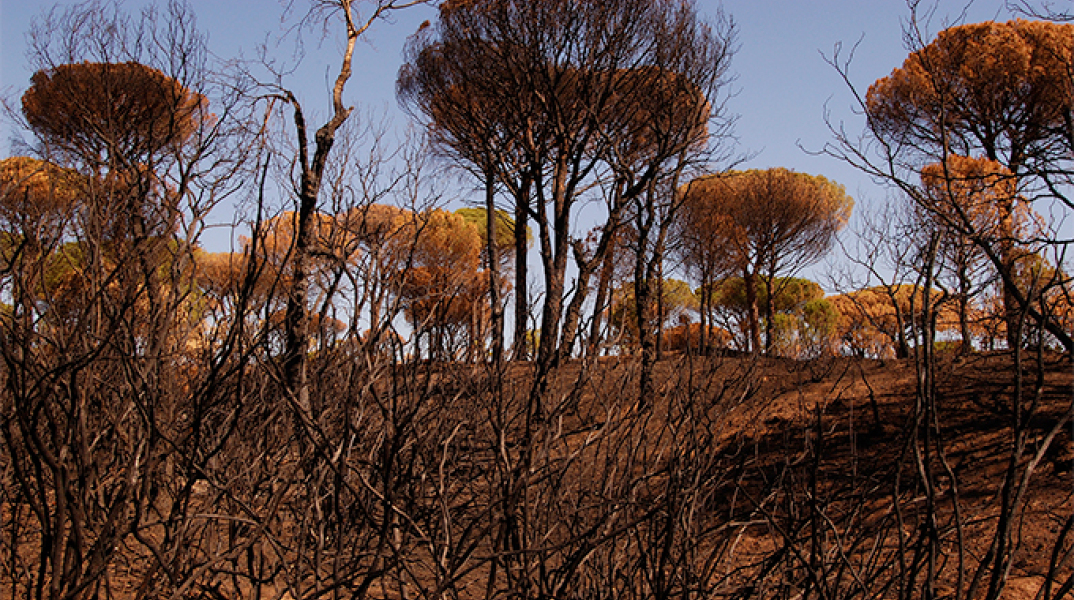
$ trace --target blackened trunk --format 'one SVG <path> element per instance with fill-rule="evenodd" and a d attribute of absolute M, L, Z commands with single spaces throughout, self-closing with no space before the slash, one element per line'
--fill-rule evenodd
<path fill-rule="evenodd" d="M 501 299 L 499 281 L 499 256 L 496 232 L 496 226 L 497 216 L 494 202 L 495 196 L 495 179 L 494 170 L 490 165 L 485 172 L 486 248 L 488 263 L 488 279 L 491 325 L 492 360 L 496 364 L 501 363 L 503 358 L 504 336 L 504 309 Z M 477 339 L 472 339 L 470 344 L 477 346 Z M 478 338 L 476 330 L 473 337 Z"/>
<path fill-rule="evenodd" d="M 747 272 L 743 276 L 747 308 L 747 323 L 749 342 L 749 351 L 754 354 L 759 354 L 761 347 L 759 317 L 759 310 L 756 286 L 756 278 L 755 274 Z"/>
<path fill-rule="evenodd" d="M 515 258 L 515 302 L 513 356 L 515 360 L 524 360 L 529 358 L 528 337 L 528 329 L 529 313 L 527 271 L 529 202 L 530 186 L 528 177 L 524 177 L 515 200 L 515 229 L 514 236 Z"/>

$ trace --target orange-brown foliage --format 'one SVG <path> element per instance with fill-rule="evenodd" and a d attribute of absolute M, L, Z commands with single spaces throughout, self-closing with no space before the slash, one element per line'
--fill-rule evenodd
<path fill-rule="evenodd" d="M 700 346 L 701 325 L 696 323 L 678 325 L 664 330 L 662 342 L 664 349 L 668 351 L 697 352 Z M 708 326 L 706 343 L 710 348 L 727 348 L 732 340 L 732 335 L 726 330 L 720 327 Z"/>
<path fill-rule="evenodd" d="M 1005 23 L 988 22 L 951 27 L 941 32 L 933 42 L 911 54 L 899 68 L 870 86 L 866 97 L 867 111 L 876 130 L 902 142 L 927 142 L 939 153 L 945 136 L 982 149 L 989 158 L 999 159 L 1005 151 L 1004 163 L 1011 168 L 1025 160 L 1028 143 L 1051 136 L 1052 126 L 1062 123 L 1071 105 L 1070 68 L 1074 54 L 1074 25 L 1016 19 Z M 1011 136 L 1021 140 L 1004 149 L 1003 136 Z"/>
<path fill-rule="evenodd" d="M 43 161 L 27 157 L 12 157 L 0 161 L 0 219 L 13 223 L 25 220 L 36 222 L 49 215 L 60 216 L 68 212 L 80 195 L 83 185 L 82 179 L 75 173 Z"/>
<path fill-rule="evenodd" d="M 33 84 L 22 97 L 23 111 L 30 126 L 48 143 L 71 154 L 94 170 L 102 166 L 99 161 L 111 161 L 111 168 L 128 168 L 157 157 L 183 143 L 206 117 L 207 100 L 156 69 L 132 62 L 114 63 L 86 63 L 61 65 L 32 75 Z"/>
<path fill-rule="evenodd" d="M 483 277 L 480 272 L 481 238 L 476 227 L 457 214 L 435 209 L 417 217 L 411 225 L 417 229 L 410 265 L 399 273 L 399 292 L 407 301 L 407 312 L 410 319 L 417 323 L 429 322 L 434 325 L 463 322 L 470 318 L 475 303 L 483 299 Z"/>
<path fill-rule="evenodd" d="M 900 320 L 905 335 L 913 323 L 919 326 L 924 305 L 924 295 L 921 287 L 905 284 L 888 288 L 878 286 L 835 296 L 828 298 L 839 313 L 837 335 L 843 346 L 844 352 L 872 357 L 889 358 L 895 356 L 897 344 L 900 337 Z M 958 329 L 958 317 L 951 302 L 940 302 L 943 298 L 939 292 L 934 291 L 930 296 L 931 309 L 937 311 L 937 332 L 954 331 Z M 982 317 L 980 311 L 974 310 L 971 315 L 974 323 L 979 323 Z M 976 334 L 984 332 L 976 325 L 973 330 Z"/>
<path fill-rule="evenodd" d="M 1025 222 L 1028 207 L 1024 202 L 1020 202 L 1017 193 L 1017 180 L 1010 170 L 994 160 L 983 158 L 949 155 L 943 163 L 932 163 L 922 169 L 921 178 L 926 193 L 931 201 L 930 209 L 942 223 L 959 231 L 995 238 L 1011 235 L 1016 230 L 1015 221 Z M 1016 216 L 1014 210 L 1022 214 Z"/>
<path fill-rule="evenodd" d="M 717 254 L 737 271 L 751 268 L 751 261 L 768 262 L 757 259 L 763 256 L 780 262 L 796 260 L 806 262 L 826 252 L 834 233 L 843 227 L 849 218 L 853 207 L 853 201 L 841 186 L 823 177 L 778 168 L 765 170 L 753 170 L 697 179 L 688 186 L 685 199 L 684 226 L 693 233 L 694 228 L 702 229 L 695 235 L 708 238 L 722 250 Z"/>

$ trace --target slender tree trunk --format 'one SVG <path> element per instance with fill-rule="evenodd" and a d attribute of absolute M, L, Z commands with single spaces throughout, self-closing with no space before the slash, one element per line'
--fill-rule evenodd
<path fill-rule="evenodd" d="M 749 341 L 750 346 L 749 351 L 754 354 L 759 354 L 761 347 L 759 317 L 759 310 L 756 286 L 756 277 L 754 273 L 748 272 L 743 273 L 743 280 L 748 314 L 747 317 L 747 325 Z"/>
<path fill-rule="evenodd" d="M 301 407 L 308 408 L 307 367 L 306 354 L 308 350 L 308 287 L 307 260 L 310 244 L 309 222 L 315 207 L 317 194 L 315 186 L 311 194 L 303 182 L 303 192 L 299 198 L 299 209 L 294 229 L 297 233 L 292 260 L 292 282 L 289 292 L 284 322 L 285 334 L 284 377 L 288 389 L 295 394 Z M 307 178 L 303 172 L 304 183 Z"/>
<path fill-rule="evenodd" d="M 972 353 L 974 349 L 972 335 L 969 324 L 968 309 L 969 311 L 969 296 L 965 293 L 960 293 L 958 300 L 958 313 L 961 341 L 959 354 L 964 356 Z"/>
<path fill-rule="evenodd" d="M 896 321 L 896 347 L 895 349 L 896 359 L 904 359 L 910 357 L 910 349 L 906 334 L 906 318 L 898 304 L 897 299 L 893 297 L 892 299 L 894 306 Z"/>
<path fill-rule="evenodd" d="M 560 154 L 555 168 L 552 195 L 553 217 L 554 222 L 551 233 L 547 231 L 547 218 L 543 219 L 542 248 L 542 256 L 545 269 L 545 295 L 538 352 L 538 361 L 548 368 L 552 365 L 559 354 L 560 337 L 567 257 L 569 251 L 570 233 L 568 229 L 569 220 L 568 181 L 569 166 L 565 157 Z M 543 209 L 539 207 L 539 214 L 544 214 Z"/>
<path fill-rule="evenodd" d="M 568 358 L 573 354 L 574 346 L 580 330 L 583 305 L 587 296 L 590 278 L 595 271 L 597 265 L 601 263 L 600 257 L 596 257 L 586 260 L 581 256 L 583 249 L 576 247 L 576 262 L 578 270 L 576 277 L 576 289 L 570 300 L 564 317 L 563 336 L 560 354 L 562 358 Z M 580 246 L 580 241 L 575 243 Z"/>
<path fill-rule="evenodd" d="M 495 172 L 493 166 L 488 166 L 485 171 L 486 242 L 489 295 L 491 323 L 492 351 L 492 359 L 495 364 L 500 364 L 503 359 L 504 337 L 504 307 L 501 299 L 499 281 L 499 255 L 496 232 L 496 226 L 497 216 L 495 206 Z"/>
<path fill-rule="evenodd" d="M 375 351 L 379 342 L 381 335 L 380 325 L 381 321 L 380 313 L 381 307 L 379 288 L 379 284 L 373 283 L 375 279 L 379 278 L 379 270 L 374 266 L 375 272 L 374 276 L 366 279 L 364 283 L 365 296 L 369 299 L 369 307 L 370 321 L 369 338 L 365 341 L 371 350 Z"/>
<path fill-rule="evenodd" d="M 545 346 L 549 343 L 550 332 L 545 330 L 552 318 L 549 313 L 553 310 L 550 306 L 553 302 L 547 297 L 563 287 L 554 285 L 555 273 L 550 227 L 547 216 L 543 210 L 538 210 L 536 214 L 540 243 L 540 254 L 546 297 L 542 307 L 539 336 L 537 346 L 534 350 L 536 359 L 540 362 L 544 361 L 546 354 Z"/>
<path fill-rule="evenodd" d="M 529 358 L 528 341 L 529 312 L 527 259 L 528 259 L 528 234 L 530 180 L 528 176 L 524 176 L 515 199 L 515 230 L 514 235 L 515 257 L 515 302 L 513 356 L 515 360 L 524 360 Z"/>
<path fill-rule="evenodd" d="M 308 263 L 311 246 L 316 206 L 325 166 L 334 141 L 335 134 L 348 117 L 352 109 L 343 105 L 342 95 L 344 88 L 352 73 L 352 56 L 360 30 L 354 24 L 350 0 L 342 0 L 340 5 L 346 21 L 347 39 L 343 60 L 333 88 L 333 116 L 315 134 L 314 154 L 310 162 L 306 120 L 302 109 L 294 95 L 288 91 L 284 97 L 293 106 L 295 130 L 298 144 L 300 177 L 297 218 L 293 259 L 293 283 L 289 293 L 285 316 L 284 380 L 289 392 L 294 393 L 302 409 L 309 410 L 306 356 L 309 336 L 308 313 Z"/>
<path fill-rule="evenodd" d="M 607 288 L 610 284 L 612 264 L 611 260 L 614 253 L 614 248 L 621 224 L 622 212 L 625 205 L 623 192 L 624 182 L 620 181 L 606 222 L 592 256 L 587 261 L 581 242 L 576 240 L 574 244 L 575 259 L 578 272 L 576 288 L 568 307 L 564 323 L 563 357 L 568 357 L 572 354 L 577 335 L 580 329 L 583 304 L 588 295 L 590 279 L 599 265 L 603 266 L 598 292 L 587 354 L 592 354 L 593 345 L 600 332 L 600 317 L 607 294 Z"/>
<path fill-rule="evenodd" d="M 771 355 L 772 353 L 774 334 L 774 306 L 775 304 L 773 296 L 773 277 L 769 275 L 763 278 L 766 296 L 764 306 L 765 334 L 765 355 Z"/>
<path fill-rule="evenodd" d="M 1007 335 L 1007 344 L 1009 349 L 1013 349 L 1023 343 L 1019 336 L 1021 317 L 1023 312 L 1021 304 L 1018 300 L 1018 293 L 1013 288 L 1013 281 L 1017 262 L 1014 249 L 1013 236 L 1013 198 L 1002 202 L 1000 208 L 1000 235 L 1003 236 L 999 244 L 999 252 L 1002 268 L 1012 276 L 1004 280 L 1002 298 Z M 1031 300 L 1026 298 L 1027 303 Z"/>
<path fill-rule="evenodd" d="M 700 280 L 700 292 L 699 323 L 698 346 L 699 355 L 704 356 L 708 356 L 708 330 L 710 319 L 709 311 L 711 302 L 711 283 L 709 280 L 707 269 L 703 268 Z"/>
<path fill-rule="evenodd" d="M 655 344 L 655 360 L 660 361 L 663 356 L 663 339 L 665 315 L 665 297 L 663 259 L 661 248 L 662 244 L 658 242 L 654 251 L 654 255 L 653 259 L 656 264 L 656 280 L 657 286 L 656 303 Z"/>
<path fill-rule="evenodd" d="M 593 318 L 591 323 L 587 354 L 593 356 L 599 354 L 602 343 L 602 328 L 607 310 L 608 299 L 610 292 L 612 277 L 614 272 L 615 248 L 610 248 L 604 258 L 595 299 L 595 306 Z"/>
<path fill-rule="evenodd" d="M 586 298 L 590 279 L 595 269 L 595 265 L 600 263 L 595 259 L 584 261 L 580 256 L 577 262 L 578 270 L 576 277 L 575 291 L 567 307 L 563 320 L 563 338 L 559 354 L 561 359 L 568 359 L 573 355 L 574 347 L 581 325 L 582 308 Z M 578 249 L 579 254 L 582 249 Z"/>
<path fill-rule="evenodd" d="M 656 347 L 652 330 L 648 322 L 652 306 L 652 291 L 649 279 L 643 275 L 639 277 L 644 269 L 644 261 L 639 261 L 635 269 L 635 308 L 637 316 L 637 326 L 641 358 L 641 368 L 639 376 L 639 402 L 643 407 L 650 401 L 653 388 L 652 373 L 656 358 Z"/>
<path fill-rule="evenodd" d="M 641 368 L 639 376 L 639 387 L 640 401 L 642 405 L 648 404 L 653 389 L 652 372 L 658 356 L 659 346 L 655 338 L 659 333 L 659 327 L 649 321 L 659 319 L 659 303 L 652 298 L 654 294 L 662 294 L 662 289 L 653 289 L 654 279 L 658 287 L 661 283 L 658 277 L 659 242 L 650 240 L 655 219 L 654 192 L 651 186 L 646 190 L 647 200 L 638 210 L 636 221 L 637 245 L 636 249 L 634 274 L 635 300 L 638 340 L 641 352 Z M 653 248 L 653 255 L 649 256 L 650 244 Z"/>

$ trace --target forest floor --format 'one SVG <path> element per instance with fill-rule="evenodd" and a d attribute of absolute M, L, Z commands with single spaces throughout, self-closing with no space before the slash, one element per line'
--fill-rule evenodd
<path fill-rule="evenodd" d="M 986 561 L 996 536 L 1005 492 L 1024 493 L 1024 510 L 1016 511 L 1009 543 L 1014 546 L 1007 584 L 1001 597 L 1013 600 L 1037 598 L 1051 567 L 1058 582 L 1070 577 L 1074 561 L 1070 529 L 1074 519 L 1074 445 L 1069 417 L 1074 408 L 1074 366 L 1067 355 L 1027 353 L 1019 378 L 1011 352 L 958 355 L 941 353 L 936 357 L 933 382 L 922 378 L 912 359 L 883 361 L 842 358 L 796 361 L 776 359 L 723 359 L 724 372 L 757 387 L 735 396 L 742 401 L 727 413 L 720 453 L 739 453 L 748 446 L 758 473 L 783 473 L 787 466 L 807 459 L 816 463 L 810 471 L 821 483 L 811 490 L 821 497 L 821 511 L 871 510 L 876 514 L 859 516 L 857 523 L 877 522 L 892 512 L 892 503 L 878 496 L 849 508 L 845 498 L 872 492 L 854 481 L 905 479 L 905 497 L 913 502 L 934 503 L 945 556 L 948 585 L 937 588 L 938 597 L 952 597 L 951 562 L 964 560 L 966 581 L 974 576 L 976 565 Z M 704 376 L 683 357 L 659 363 L 657 380 L 671 388 L 682 378 Z M 833 526 L 847 535 L 843 542 L 856 542 L 850 527 Z M 931 390 L 932 404 L 925 402 L 918 390 Z M 986 588 L 989 570 L 983 569 L 981 588 Z"/>
<path fill-rule="evenodd" d="M 677 426 L 687 420 L 706 436 L 699 447 L 710 456 L 677 455 L 676 460 L 693 461 L 714 484 L 705 508 L 714 531 L 736 531 L 731 561 L 721 567 L 728 588 L 742 590 L 754 578 L 782 575 L 762 573 L 767 560 L 781 553 L 800 553 L 804 565 L 816 554 L 835 590 L 869 588 L 849 579 L 873 576 L 893 579 L 892 569 L 925 568 L 920 557 L 900 545 L 928 548 L 922 538 L 933 534 L 942 559 L 934 597 L 953 598 L 979 574 L 980 597 L 994 568 L 980 568 L 1003 542 L 1013 548 L 1003 598 L 1018 600 L 1041 598 L 1042 583 L 1051 575 L 1057 582 L 1074 581 L 1074 445 L 1070 418 L 1074 405 L 1074 368 L 1069 357 L 1056 354 L 1027 355 L 1020 373 L 1010 353 L 983 353 L 962 357 L 940 353 L 931 380 L 922 377 L 913 360 L 869 360 L 841 357 L 802 361 L 775 358 L 670 356 L 656 364 L 652 398 L 637 398 L 638 360 L 613 356 L 589 362 L 571 361 L 556 372 L 546 396 L 564 399 L 556 416 L 562 423 L 548 430 L 572 432 L 580 442 L 566 441 L 561 448 L 570 453 L 615 413 L 643 414 L 653 429 L 650 445 L 676 444 L 685 439 Z M 463 418 L 473 421 L 488 393 L 481 382 L 482 367 L 451 365 L 416 369 L 431 376 L 425 389 L 442 398 L 462 398 Z M 501 388 L 517 399 L 526 397 L 532 375 L 531 364 L 509 365 Z M 1011 494 L 1018 494 L 1009 537 L 998 535 Z M 768 597 L 767 591 L 730 596 Z M 477 567 L 470 576 L 478 579 L 486 570 Z M 891 588 L 873 595 L 895 597 Z"/>
<path fill-rule="evenodd" d="M 1039 598 L 1049 573 L 1054 579 L 1051 598 L 1072 592 L 1069 586 L 1058 594 L 1060 583 L 1074 576 L 1074 445 L 1070 417 L 1074 410 L 1074 366 L 1066 355 L 1025 353 L 1020 378 L 1011 352 L 960 355 L 938 353 L 931 380 L 920 375 L 913 359 L 881 361 L 839 357 L 808 361 L 741 357 L 707 358 L 673 356 L 656 363 L 654 403 L 645 409 L 669 414 L 682 389 L 708 397 L 716 410 L 708 416 L 717 431 L 711 451 L 738 478 L 717 501 L 726 523 L 758 522 L 764 532 L 745 536 L 737 551 L 743 560 L 761 562 L 781 548 L 806 555 L 817 550 L 806 530 L 810 510 L 828 520 L 831 529 L 822 552 L 844 552 L 895 568 L 894 546 L 904 543 L 927 549 L 921 538 L 934 534 L 939 558 L 936 597 L 954 598 L 956 587 L 966 591 L 977 576 L 975 597 L 986 592 L 992 572 L 1007 569 L 1008 575 L 1001 597 L 1013 600 Z M 565 396 L 571 387 L 584 387 L 579 412 L 586 413 L 586 397 L 604 411 L 609 390 L 629 390 L 636 385 L 638 361 L 608 356 L 592 364 L 572 363 L 562 369 L 556 384 Z M 1002 535 L 1004 506 L 1012 506 L 1009 535 Z M 1006 544 L 1011 560 L 1005 563 L 992 562 Z M 922 554 L 905 559 L 924 573 Z M 772 507 L 778 495 L 799 506 Z"/>

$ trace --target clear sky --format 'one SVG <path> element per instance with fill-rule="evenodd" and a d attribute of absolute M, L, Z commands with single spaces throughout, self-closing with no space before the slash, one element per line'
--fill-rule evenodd
<path fill-rule="evenodd" d="M 846 185 L 848 192 L 862 203 L 881 200 L 885 192 L 860 174 L 830 157 L 812 156 L 803 150 L 819 150 L 832 139 L 824 120 L 826 110 L 834 123 L 844 122 L 849 132 L 861 132 L 863 119 L 853 112 L 853 97 L 833 68 L 824 61 L 839 43 L 846 49 L 858 44 L 850 76 L 862 92 L 874 81 L 902 63 L 907 53 L 901 38 L 901 23 L 910 15 L 903 0 L 724 0 L 722 9 L 735 21 L 738 31 L 738 50 L 732 62 L 736 94 L 728 106 L 739 118 L 736 131 L 742 152 L 758 153 L 744 166 L 757 168 L 781 166 L 828 177 Z M 397 127 L 405 127 L 408 118 L 398 110 L 394 95 L 394 82 L 405 40 L 423 20 L 435 18 L 435 9 L 425 6 L 396 13 L 391 22 L 376 23 L 362 43 L 356 59 L 354 77 L 347 91 L 347 101 L 360 107 L 388 111 Z M 191 0 L 200 28 L 208 33 L 211 50 L 222 57 L 255 56 L 257 44 L 280 35 L 294 19 L 281 21 L 282 7 L 275 0 Z M 14 106 L 29 83 L 25 37 L 31 19 L 54 5 L 48 1 L 0 0 L 0 50 L 0 89 Z M 337 36 L 318 45 L 316 37 L 308 37 L 303 62 L 288 82 L 308 109 L 321 107 L 320 116 L 326 114 L 329 71 L 337 63 L 341 45 Z M 1001 0 L 978 0 L 970 4 L 953 0 L 940 0 L 930 29 L 933 33 L 968 10 L 967 21 L 1010 18 Z M 700 0 L 697 5 L 703 14 L 714 15 L 721 5 L 717 0 Z M 285 58 L 294 52 L 292 38 L 271 52 Z M 133 11 L 147 3 L 143 0 L 127 0 L 124 5 Z M 5 149 L 12 129 L 4 126 Z"/>

